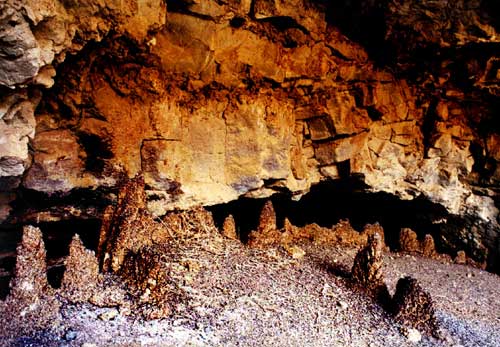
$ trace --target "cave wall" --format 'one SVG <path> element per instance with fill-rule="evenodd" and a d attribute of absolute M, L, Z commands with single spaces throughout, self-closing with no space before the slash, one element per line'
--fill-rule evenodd
<path fill-rule="evenodd" d="M 14 208 L 21 192 L 36 192 L 54 197 L 85 189 L 95 191 L 114 187 L 124 178 L 142 172 L 147 183 L 150 210 L 159 216 L 170 209 L 224 203 L 241 197 L 265 197 L 284 189 L 299 198 L 316 183 L 352 175 L 361 178 L 369 191 L 392 193 L 405 200 L 422 196 L 447 208 L 454 222 L 438 220 L 451 243 L 469 243 L 469 249 L 499 251 L 498 188 L 500 178 L 500 135 L 494 119 L 499 108 L 498 89 L 500 61 L 498 26 L 494 1 L 355 1 L 337 2 L 297 0 L 167 1 L 158 0 L 96 1 L 8 1 L 1 3 L 0 32 L 0 217 L 6 224 L 13 219 L 24 220 Z M 64 216 L 46 212 L 29 215 L 51 220 Z M 64 215 L 81 216 L 79 208 L 64 209 Z"/>

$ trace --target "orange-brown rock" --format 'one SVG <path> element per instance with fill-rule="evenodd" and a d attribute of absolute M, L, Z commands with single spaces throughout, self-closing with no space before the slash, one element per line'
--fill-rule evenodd
<path fill-rule="evenodd" d="M 383 228 L 379 223 L 375 223 L 373 224 L 369 224 L 365 225 L 361 233 L 361 236 L 366 236 L 366 241 L 362 241 L 367 242 L 369 237 L 377 233 L 380 237 L 381 242 L 385 250 L 388 248 L 385 244 L 385 233 Z"/>
<path fill-rule="evenodd" d="M 277 229 L 276 220 L 276 214 L 271 200 L 267 200 L 261 211 L 259 219 L 259 224 L 256 230 L 251 232 L 248 237 L 248 245 L 255 247 L 260 247 L 274 244 L 278 244 L 282 242 L 283 233 Z"/>
<path fill-rule="evenodd" d="M 261 211 L 259 219 L 259 223 L 257 231 L 265 234 L 273 231 L 277 229 L 276 222 L 276 215 L 272 201 L 268 200 L 264 205 Z"/>
<path fill-rule="evenodd" d="M 242 196 L 264 198 L 285 189 L 298 197 L 320 181 L 341 178 L 341 166 L 350 168 L 343 175 L 363 178 L 367 191 L 390 193 L 409 200 L 419 196 L 444 207 L 449 214 L 461 217 L 462 229 L 438 226 L 455 249 L 470 247 L 469 253 L 482 262 L 484 248 L 496 254 L 499 234 L 497 205 L 500 164 L 498 157 L 498 129 L 494 126 L 499 86 L 498 59 L 487 46 L 499 42 L 492 1 L 474 0 L 474 7 L 461 0 L 451 9 L 444 2 L 405 0 L 386 3 L 341 1 L 324 3 L 305 1 L 183 1 L 181 5 L 167 6 L 163 0 L 138 0 L 107 2 L 88 0 L 80 3 L 63 1 L 3 0 L 0 40 L 0 84 L 5 90 L 0 97 L 0 220 L 10 221 L 10 214 L 25 214 L 10 208 L 17 191 L 27 188 L 53 197 L 83 189 L 93 194 L 119 186 L 120 179 L 142 173 L 147 187 L 147 209 L 156 217 L 173 210 L 228 202 Z M 80 219 L 77 201 L 61 208 Z M 425 59 L 415 50 L 431 48 L 437 53 Z"/>
<path fill-rule="evenodd" d="M 408 228 L 402 228 L 399 235 L 399 246 L 401 251 L 410 252 L 419 252 L 420 250 L 420 244 L 417 238 L 417 234 L 412 230 Z"/>
<path fill-rule="evenodd" d="M 237 234 L 235 221 L 233 216 L 229 214 L 225 219 L 223 223 L 222 231 L 223 235 L 229 238 L 237 240 L 238 238 Z"/>
<path fill-rule="evenodd" d="M 165 254 L 162 254 L 163 246 L 158 246 L 154 247 L 145 247 L 137 252 L 127 254 L 125 265 L 119 273 L 138 298 L 140 310 L 139 312 L 147 319 L 156 319 L 168 317 L 172 312 L 172 307 L 179 299 L 176 295 L 178 291 L 175 285 L 175 281 L 171 277 L 174 270 L 170 263 L 161 261 Z"/>
<path fill-rule="evenodd" d="M 126 254 L 131 251 L 137 251 L 143 247 L 166 240 L 170 235 L 170 231 L 154 219 L 145 208 L 146 201 L 144 187 L 144 180 L 140 175 L 123 185 L 119 192 L 116 205 L 111 213 L 111 209 L 108 209 L 102 224 L 98 249 L 98 254 L 104 271 L 118 271 L 121 267 Z"/>
<path fill-rule="evenodd" d="M 417 235 L 414 231 L 408 228 L 402 228 L 400 232 L 399 239 L 400 251 L 405 252 L 420 254 L 427 257 L 434 258 L 443 258 L 444 256 L 438 254 L 436 250 L 434 239 L 430 234 L 426 234 L 423 240 L 418 240 Z"/>
<path fill-rule="evenodd" d="M 435 257 L 437 253 L 436 251 L 434 239 L 431 235 L 427 234 L 426 234 L 423 241 L 422 240 L 421 249 L 423 255 L 429 257 Z"/>

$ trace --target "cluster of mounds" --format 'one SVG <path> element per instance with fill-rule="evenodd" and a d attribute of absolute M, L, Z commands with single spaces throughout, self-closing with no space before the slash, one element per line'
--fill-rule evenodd
<path fill-rule="evenodd" d="M 466 253 L 462 250 L 457 252 L 456 256 L 453 258 L 447 254 L 437 253 L 434 240 L 430 234 L 426 234 L 423 240 L 418 240 L 417 234 L 409 228 L 402 228 L 399 237 L 399 244 L 401 252 L 420 255 L 438 260 L 449 262 L 453 262 L 457 264 L 465 264 L 482 269 L 486 269 L 487 264 L 484 260 L 482 263 L 475 261 L 466 255 Z"/>
<path fill-rule="evenodd" d="M 118 307 L 121 314 L 151 320 L 187 315 L 198 319 L 205 313 L 220 310 L 236 293 L 259 289 L 259 285 L 246 276 L 244 267 L 259 262 L 275 262 L 282 272 L 295 267 L 305 258 L 305 252 L 301 247 L 305 242 L 310 244 L 352 246 L 360 248 L 346 282 L 351 289 L 366 294 L 387 311 L 397 323 L 435 337 L 440 336 L 432 299 L 412 277 L 404 277 L 399 280 L 395 294 L 391 296 L 385 283 L 383 270 L 384 234 L 379 224 L 367 225 L 361 233 L 354 230 L 346 220 L 331 228 L 323 228 L 316 225 L 296 227 L 286 220 L 282 229 L 277 229 L 275 212 L 270 201 L 264 205 L 257 230 L 250 233 L 248 245 L 244 245 L 238 240 L 236 224 L 232 216 L 226 217 L 221 232 L 217 228 L 210 213 L 202 208 L 179 212 L 171 212 L 161 219 L 152 217 L 145 208 L 144 181 L 139 177 L 125 184 L 119 192 L 117 203 L 107 210 L 103 221 L 97 255 L 84 247 L 78 235 L 74 236 L 65 263 L 65 270 L 60 289 L 53 289 L 47 282 L 45 251 L 41 230 L 31 226 L 25 227 L 21 244 L 18 248 L 15 276 L 11 284 L 11 293 L 5 301 L 0 303 L 0 336 L 6 338 L 27 335 L 46 330 L 57 331 L 61 319 L 61 308 L 77 304 L 89 304 L 99 307 Z M 436 255 L 431 237 L 427 237 L 420 245 L 411 232 L 403 229 L 401 239 L 413 241 L 404 243 L 406 251 L 419 252 L 431 256 Z"/>

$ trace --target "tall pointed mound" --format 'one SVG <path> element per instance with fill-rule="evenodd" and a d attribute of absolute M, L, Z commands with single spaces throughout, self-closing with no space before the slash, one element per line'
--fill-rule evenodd
<path fill-rule="evenodd" d="M 19 300 L 35 298 L 43 294 L 48 289 L 46 258 L 46 252 L 42 236 L 41 229 L 31 226 L 24 226 L 23 231 L 22 240 L 16 251 L 17 254 L 15 272 L 15 276 L 11 284 L 11 296 Z"/>
<path fill-rule="evenodd" d="M 89 300 L 95 292 L 96 290 L 99 279 L 99 264 L 94 252 L 85 248 L 78 234 L 75 234 L 70 244 L 68 257 L 65 260 L 65 270 L 60 291 L 60 295 L 73 302 L 84 302 Z"/>
<path fill-rule="evenodd" d="M 352 268 L 351 277 L 354 283 L 364 288 L 374 297 L 379 300 L 386 301 L 388 294 L 387 288 L 384 282 L 384 275 L 382 270 L 383 262 L 383 249 L 384 245 L 381 236 L 376 232 L 369 236 L 367 245 L 358 252 L 354 260 L 354 264 Z"/>
<path fill-rule="evenodd" d="M 21 242 L 17 249 L 17 255 L 15 273 L 12 281 L 10 294 L 4 302 L 0 302 L 0 337 L 7 337 L 22 333 L 28 334 L 35 331 L 55 327 L 59 319 L 59 304 L 54 295 L 54 291 L 49 285 L 47 279 L 46 254 L 41 229 L 31 226 L 24 226 Z"/>
<path fill-rule="evenodd" d="M 268 199 L 263 207 L 259 218 L 259 222 L 258 231 L 265 234 L 277 230 L 276 221 L 276 215 L 272 201 Z"/>
<path fill-rule="evenodd" d="M 237 240 L 238 238 L 236 230 L 236 226 L 234 218 L 231 214 L 225 218 L 222 229 L 222 234 L 228 238 Z"/>
<path fill-rule="evenodd" d="M 262 247 L 274 244 L 277 244 L 281 242 L 282 234 L 281 232 L 277 230 L 276 216 L 273 204 L 271 200 L 267 200 L 261 211 L 259 219 L 259 224 L 257 230 L 253 231 L 249 234 L 248 241 L 248 245 L 254 247 Z"/>
<path fill-rule="evenodd" d="M 126 254 L 130 251 L 137 251 L 144 246 L 152 245 L 153 240 L 159 241 L 168 237 L 168 231 L 155 221 L 151 215 L 146 209 L 146 198 L 144 188 L 144 181 L 143 176 L 138 176 L 128 181 L 120 188 L 116 206 L 108 208 L 105 212 L 101 229 L 98 250 L 98 256 L 101 262 L 103 270 L 116 272 L 120 269 Z"/>
<path fill-rule="evenodd" d="M 412 230 L 408 228 L 402 228 L 399 235 L 399 242 L 400 250 L 404 252 L 418 252 L 420 248 L 420 246 L 419 242 L 417 238 L 417 234 Z"/>
<path fill-rule="evenodd" d="M 431 335 L 438 337 L 438 326 L 435 314 L 434 304 L 430 294 L 423 290 L 417 281 L 417 280 L 411 277 L 404 277 L 398 281 L 395 294 L 393 298 L 393 310 L 396 320 L 403 324 L 414 328 Z"/>

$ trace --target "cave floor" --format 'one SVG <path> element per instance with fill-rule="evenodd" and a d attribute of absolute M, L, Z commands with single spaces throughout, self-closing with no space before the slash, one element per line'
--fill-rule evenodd
<path fill-rule="evenodd" d="M 196 280 L 184 282 L 183 290 L 190 297 L 187 303 L 180 302 L 170 318 L 148 321 L 126 313 L 123 308 L 97 307 L 89 304 L 63 305 L 60 320 L 53 329 L 28 336 L 0 341 L 1 346 L 256 346 L 500 346 L 500 302 L 499 298 L 500 277 L 478 269 L 404 254 L 385 253 L 384 266 L 386 282 L 392 295 L 399 277 L 410 275 L 419 280 L 423 288 L 431 294 L 435 302 L 436 312 L 443 339 L 424 336 L 419 343 L 412 342 L 406 337 L 405 329 L 393 320 L 386 312 L 363 293 L 353 289 L 345 277 L 351 266 L 357 250 L 353 248 L 303 243 L 299 247 L 306 252 L 299 260 L 292 257 L 302 252 L 288 252 L 281 248 L 261 250 L 249 248 L 236 241 L 225 239 L 223 247 L 205 246 L 205 254 L 197 253 L 201 264 L 201 258 L 211 259 L 209 267 L 197 273 Z"/>

